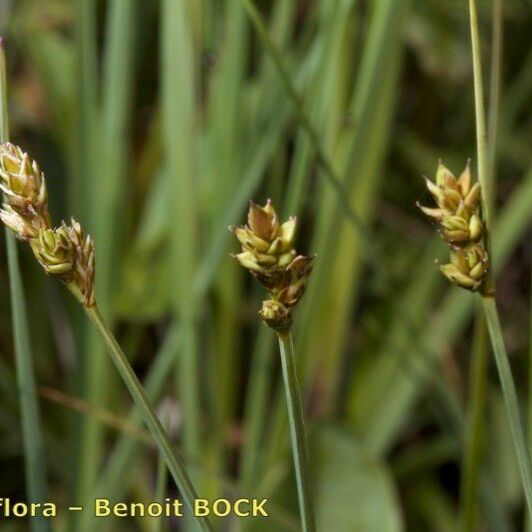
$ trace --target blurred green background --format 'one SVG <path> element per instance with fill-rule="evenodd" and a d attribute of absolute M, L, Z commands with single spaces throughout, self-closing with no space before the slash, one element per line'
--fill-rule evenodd
<path fill-rule="evenodd" d="M 439 157 L 457 174 L 476 150 L 468 8 L 465 0 L 256 0 L 266 34 L 249 15 L 244 0 L 1 0 L 0 27 L 6 38 L 11 139 L 38 160 L 46 175 L 54 221 L 74 215 L 96 239 L 97 299 L 168 428 L 201 494 L 211 497 L 270 497 L 270 519 L 220 519 L 214 523 L 219 530 L 299 530 L 298 512 L 275 336 L 256 319 L 262 291 L 228 255 L 239 248 L 226 226 L 243 222 L 250 197 L 263 204 L 270 197 L 283 217 L 299 216 L 298 250 L 317 255 L 308 290 L 295 314 L 294 334 L 300 379 L 304 392 L 319 529 L 335 531 L 458 531 L 464 502 L 464 456 L 468 447 L 472 353 L 487 349 L 472 295 L 447 285 L 433 261 L 445 257 L 445 246 L 414 205 L 428 200 L 421 175 L 433 176 Z M 68 504 L 85 504 L 95 497 L 144 502 L 175 493 L 158 468 L 158 458 L 101 344 L 59 282 L 45 278 L 25 247 L 19 246 L 42 424 L 50 499 L 60 504 L 60 516 L 46 524 L 57 531 L 193 529 L 192 523 L 151 519 L 93 520 L 88 511 L 75 515 L 66 511 Z M 491 0 L 479 0 L 479 6 L 492 157 L 497 177 L 497 208 L 492 259 L 498 272 L 498 301 L 524 416 L 532 418 L 529 395 L 532 184 L 532 1 L 504 0 L 502 18 Z M 475 530 L 523 530 L 523 497 L 499 386 L 490 357 L 482 408 L 481 444 L 471 452 L 480 464 L 473 492 L 477 507 Z M 25 501 L 24 460 L 13 349 L 5 244 L 2 238 L 0 344 L 0 497 Z M 26 520 L 0 518 L 0 530 L 28 530 Z M 501 63 L 492 57 L 497 27 L 505 28 Z"/>

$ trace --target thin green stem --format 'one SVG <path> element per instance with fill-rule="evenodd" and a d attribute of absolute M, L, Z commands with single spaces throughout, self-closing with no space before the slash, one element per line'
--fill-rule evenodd
<path fill-rule="evenodd" d="M 71 185 L 69 189 L 69 208 L 83 219 L 92 222 L 92 218 L 97 218 L 93 174 L 98 175 L 100 171 L 94 168 L 100 158 L 95 156 L 98 151 L 99 141 L 97 111 L 97 83 L 96 4 L 95 0 L 77 0 L 75 4 L 76 10 L 76 113 L 75 150 L 71 175 L 68 181 Z M 75 436 L 77 442 L 75 486 L 73 492 L 73 501 L 81 506 L 87 502 L 101 462 L 104 434 L 102 425 L 95 419 L 88 417 L 81 419 L 80 425 L 75 427 Z M 105 355 L 92 331 L 88 327 L 80 336 L 83 340 L 82 355 L 78 368 L 80 382 L 83 375 L 83 394 L 92 405 L 102 407 L 105 403 L 106 392 L 108 387 L 102 384 L 106 377 L 102 370 Z M 81 516 L 73 514 L 72 518 L 75 522 Z"/>
<path fill-rule="evenodd" d="M 485 313 L 487 326 L 498 371 L 509 420 L 511 433 L 513 438 L 519 466 L 520 475 L 528 507 L 529 514 L 532 515 L 532 478 L 529 458 L 519 411 L 518 399 L 504 342 L 501 328 L 494 298 L 482 297 L 482 303 Z"/>
<path fill-rule="evenodd" d="M 488 154 L 487 133 L 484 100 L 484 95 L 478 19 L 476 4 L 475 0 L 469 0 L 471 43 L 474 79 L 474 91 L 476 126 L 477 152 L 478 179 L 482 189 L 481 199 L 482 203 L 482 216 L 485 224 L 486 236 L 485 238 L 488 257 L 492 248 L 490 239 L 491 219 L 491 207 L 493 204 L 493 194 L 490 177 L 490 172 Z M 482 290 L 484 294 L 491 294 L 494 290 L 494 285 L 492 269 L 490 268 L 486 279 L 483 284 Z"/>
<path fill-rule="evenodd" d="M 475 339 L 471 362 L 468 419 L 465 432 L 465 453 L 463 462 L 461 493 L 462 530 L 469 532 L 476 531 L 478 490 L 478 478 L 483 446 L 485 399 L 487 383 L 488 351 L 487 333 L 485 319 L 481 311 L 476 314 Z"/>
<path fill-rule="evenodd" d="M 530 322 L 528 354 L 528 393 L 527 416 L 527 432 L 529 460 L 532 460 L 532 293 L 531 296 L 529 311 L 531 321 Z M 526 517 L 526 532 L 532 532 L 532 517 L 528 515 Z M 531 271 L 531 282 L 532 280 L 532 269 Z"/>
<path fill-rule="evenodd" d="M 173 452 L 166 433 L 155 413 L 150 403 L 145 391 L 133 370 L 121 348 L 105 323 L 96 306 L 83 308 L 104 342 L 110 355 L 139 410 L 177 486 L 181 493 L 185 506 L 192 516 L 194 513 L 194 501 L 197 497 L 195 490 L 183 466 Z M 207 519 L 199 516 L 193 516 L 201 530 L 208 531 L 212 529 Z"/>
<path fill-rule="evenodd" d="M 19 266 L 17 245 L 14 235 L 6 228 L 8 266 L 16 372 L 20 407 L 22 439 L 23 443 L 25 464 L 25 477 L 28 500 L 32 502 L 45 502 L 48 497 L 46 463 L 35 380 L 25 295 Z M 3 42 L 0 42 L 0 106 L 1 111 L 0 124 L 0 142 L 6 142 L 9 138 L 7 103 L 7 93 L 6 60 Z M 31 520 L 31 527 L 34 532 L 45 532 L 51 529 L 49 523 L 45 518 L 39 516 Z"/>
<path fill-rule="evenodd" d="M 519 412 L 518 399 L 502 335 L 499 318 L 494 297 L 493 275 L 491 270 L 481 295 L 483 308 L 500 379 L 512 436 L 516 450 L 521 479 L 530 515 L 532 515 L 532 474 L 524 434 Z M 493 203 L 492 194 L 489 178 L 489 167 L 487 153 L 486 121 L 485 117 L 478 19 L 475 0 L 469 0 L 473 66 L 477 139 L 478 165 L 479 180 L 482 187 L 482 202 L 483 216 L 486 227 L 488 250 L 492 249 L 489 241 L 491 228 L 490 207 Z"/>
<path fill-rule="evenodd" d="M 163 504 L 166 494 L 167 474 L 168 470 L 164 461 L 162 455 L 159 455 L 157 466 L 156 486 L 155 493 L 155 500 Z M 162 515 L 155 518 L 153 528 L 153 532 L 162 532 L 165 527 L 164 522 Z M 169 420 L 165 420 L 165 425 L 168 426 Z"/>
<path fill-rule="evenodd" d="M 503 4 L 502 0 L 494 0 L 492 16 L 492 30 L 493 36 L 490 79 L 488 137 L 488 159 L 489 187 L 492 193 L 488 199 L 493 202 L 496 189 L 496 162 L 497 158 L 500 116 L 500 107 L 502 76 L 503 29 Z M 489 205 L 490 209 L 490 213 L 494 216 L 494 209 L 495 205 L 493 203 Z"/>
<path fill-rule="evenodd" d="M 161 18 L 161 96 L 163 115 L 164 144 L 167 168 L 172 180 L 172 208 L 175 215 L 170 238 L 170 255 L 173 269 L 174 309 L 182 331 L 182 352 L 178 362 L 177 381 L 180 390 L 184 413 L 183 426 L 183 446 L 189 454 L 200 453 L 201 445 L 201 412 L 199 352 L 199 341 L 197 321 L 198 307 L 191 281 L 197 269 L 199 234 L 198 211 L 196 207 L 197 189 L 197 161 L 195 156 L 197 148 L 197 128 L 195 110 L 197 93 L 196 70 L 197 51 L 194 46 L 193 21 L 185 2 L 166 0 L 162 3 Z"/>
<path fill-rule="evenodd" d="M 462 527 L 465 532 L 472 532 L 477 529 L 479 473 L 483 448 L 482 444 L 484 432 L 485 398 L 487 386 L 489 349 L 485 319 L 481 307 L 476 311 L 475 340 L 471 360 L 469 405 L 461 488 L 461 499 Z M 479 161 L 483 160 L 487 150 L 486 173 L 484 187 L 487 192 L 486 201 L 489 213 L 493 217 L 496 173 L 496 163 L 499 122 L 499 108 L 501 81 L 502 43 L 503 26 L 502 19 L 502 0 L 495 0 L 493 4 L 492 19 L 493 36 L 490 75 L 489 121 L 487 147 L 479 141 Z M 485 131 L 482 101 L 477 99 L 481 112 L 476 114 L 480 119 L 480 130 Z"/>
<path fill-rule="evenodd" d="M 484 103 L 484 93 L 482 77 L 482 70 L 478 21 L 476 5 L 475 0 L 469 0 L 470 14 L 470 22 L 472 53 L 474 76 L 474 90 L 477 144 L 478 179 L 482 187 L 482 199 L 483 217 L 488 229 L 491 227 L 490 211 L 491 199 L 492 192 L 489 181 L 489 169 L 487 151 L 487 136 L 486 121 Z"/>
<path fill-rule="evenodd" d="M 297 375 L 292 337 L 289 331 L 288 333 L 278 333 L 283 379 L 287 404 L 294 464 L 295 469 L 302 528 L 304 532 L 312 532 L 316 530 L 311 487 L 308 452 L 305 434 L 303 409 Z"/>

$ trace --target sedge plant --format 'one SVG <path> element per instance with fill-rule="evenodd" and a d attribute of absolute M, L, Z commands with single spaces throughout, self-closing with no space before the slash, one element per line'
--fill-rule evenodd
<path fill-rule="evenodd" d="M 139 410 L 183 498 L 186 507 L 192 515 L 196 493 L 187 473 L 173 452 L 167 435 L 152 407 L 145 391 L 121 348 L 108 327 L 98 309 L 95 293 L 95 265 L 94 244 L 92 238 L 84 233 L 81 224 L 72 218 L 70 222 L 54 228 L 48 209 L 46 181 L 38 163 L 19 147 L 8 142 L 0 145 L 0 186 L 4 194 L 4 204 L 0 214 L 0 219 L 19 239 L 28 243 L 35 257 L 48 275 L 59 278 L 79 302 L 105 344 L 110 355 Z M 205 517 L 194 516 L 201 530 L 212 530 Z"/>
<path fill-rule="evenodd" d="M 478 294 L 481 302 L 500 380 L 512 437 L 518 461 L 520 475 L 529 515 L 532 515 L 532 473 L 520 415 L 516 389 L 505 346 L 495 299 L 495 284 L 490 259 L 490 231 L 491 225 L 490 210 L 493 192 L 490 186 L 487 138 L 477 12 L 475 0 L 469 0 L 473 67 L 477 146 L 478 181 L 473 184 L 469 163 L 458 178 L 440 162 L 435 181 L 426 180 L 427 187 L 437 204 L 436 208 L 420 207 L 424 213 L 437 223 L 439 232 L 450 249 L 450 262 L 439 266 L 442 273 L 455 285 Z"/>
<path fill-rule="evenodd" d="M 312 267 L 312 258 L 297 253 L 294 247 L 294 240 L 297 222 L 295 217 L 291 217 L 285 222 L 281 224 L 271 201 L 269 199 L 264 207 L 250 201 L 246 226 L 230 227 L 242 246 L 242 252 L 234 256 L 268 292 L 270 297 L 263 302 L 258 314 L 263 323 L 276 331 L 278 337 L 283 379 L 287 404 L 292 448 L 302 529 L 307 532 L 316 530 L 310 477 L 308 451 L 306 441 L 303 409 L 297 374 L 291 329 L 292 323 L 292 310 L 304 293 Z"/>

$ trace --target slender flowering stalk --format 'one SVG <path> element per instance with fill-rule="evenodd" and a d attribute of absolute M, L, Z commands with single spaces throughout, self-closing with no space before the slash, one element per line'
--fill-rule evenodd
<path fill-rule="evenodd" d="M 20 148 L 9 143 L 5 143 L 0 146 L 0 186 L 4 194 L 4 204 L 0 214 L 0 219 L 21 240 L 28 242 L 37 260 L 47 274 L 61 279 L 80 303 L 103 340 L 112 359 L 142 415 L 177 486 L 181 493 L 188 511 L 193 515 L 196 492 L 183 466 L 172 451 L 167 435 L 155 413 L 144 390 L 121 348 L 105 323 L 97 307 L 94 288 L 95 274 L 95 262 L 94 245 L 91 237 L 85 234 L 80 223 L 72 219 L 68 224 L 64 222 L 58 227 L 53 227 L 48 211 L 45 178 L 37 163 Z M 201 530 L 208 531 L 212 528 L 205 517 L 194 516 Z"/>
<path fill-rule="evenodd" d="M 263 323 L 277 331 L 279 342 L 283 378 L 289 418 L 292 447 L 300 510 L 302 529 L 311 532 L 315 530 L 315 521 L 312 497 L 308 452 L 305 435 L 304 417 L 295 361 L 291 331 L 292 319 L 292 310 L 304 293 L 312 267 L 312 258 L 297 254 L 294 245 L 296 226 L 296 218 L 292 217 L 287 221 L 281 224 L 271 201 L 269 199 L 264 207 L 250 201 L 247 226 L 229 227 L 242 245 L 242 252 L 233 256 L 237 261 L 252 274 L 269 293 L 269 298 L 264 300 L 258 314 Z"/>
<path fill-rule="evenodd" d="M 24 288 L 19 267 L 18 250 L 15 240 L 9 229 L 6 228 L 6 248 L 11 306 L 14 354 L 19 396 L 21 429 L 21 434 L 24 453 L 26 487 L 28 501 L 47 501 L 49 495 L 46 460 L 36 387 Z M 0 35 L 0 142 L 8 142 L 9 136 L 7 101 L 7 86 L 5 44 L 4 38 Z M 48 532 L 51 528 L 47 518 L 37 516 L 31 520 L 30 527 L 33 532 Z M 11 187 L 4 187 L 7 201 L 12 201 Z"/>
<path fill-rule="evenodd" d="M 519 415 L 517 395 L 503 340 L 494 297 L 494 285 L 490 269 L 488 250 L 488 224 L 480 205 L 482 194 L 481 186 L 479 182 L 472 185 L 469 164 L 458 179 L 440 162 L 434 183 L 426 179 L 427 187 L 437 204 L 437 208 L 420 207 L 424 213 L 437 223 L 440 234 L 450 247 L 450 263 L 438 266 L 442 272 L 451 282 L 460 287 L 480 294 L 507 410 L 512 435 L 520 468 L 521 478 L 529 510 L 532 513 L 532 476 L 522 426 Z"/>
<path fill-rule="evenodd" d="M 518 398 L 504 342 L 495 300 L 495 286 L 492 272 L 489 266 L 490 232 L 491 223 L 490 210 L 492 195 L 490 188 L 487 153 L 487 141 L 480 53 L 480 44 L 477 13 L 475 0 L 469 0 L 470 21 L 473 65 L 479 182 L 472 186 L 469 168 L 457 179 L 440 163 L 435 184 L 427 179 L 427 187 L 436 201 L 437 209 L 421 207 L 424 212 L 438 223 L 440 233 L 450 247 L 451 263 L 439 267 L 441 271 L 453 283 L 463 288 L 479 292 L 503 394 L 512 437 L 518 462 L 520 475 L 529 515 L 532 516 L 532 472 L 519 410 Z"/>
<path fill-rule="evenodd" d="M 504 341 L 495 299 L 495 286 L 493 276 L 490 271 L 484 283 L 484 289 L 481 294 L 483 307 L 494 356 L 502 389 L 518 462 L 522 485 L 528 509 L 528 516 L 532 518 L 532 471 L 521 420 L 516 390 Z M 487 140 L 480 45 L 479 27 L 476 4 L 476 0 L 469 0 L 471 44 L 474 78 L 474 91 L 479 181 L 482 185 L 483 190 L 481 195 L 483 216 L 486 229 L 486 249 L 491 250 L 491 206 L 493 202 L 493 192 L 489 176 L 489 163 L 487 153 Z"/>
<path fill-rule="evenodd" d="M 423 212 L 437 223 L 440 234 L 450 247 L 450 262 L 440 266 L 440 271 L 454 284 L 472 291 L 477 291 L 482 288 L 489 271 L 489 259 L 485 244 L 485 228 L 480 213 L 480 207 L 481 187 L 479 182 L 472 184 L 472 178 L 469 163 L 458 178 L 440 161 L 434 183 L 426 178 L 426 184 L 429 191 L 435 200 L 437 207 L 431 208 L 418 205 Z"/>

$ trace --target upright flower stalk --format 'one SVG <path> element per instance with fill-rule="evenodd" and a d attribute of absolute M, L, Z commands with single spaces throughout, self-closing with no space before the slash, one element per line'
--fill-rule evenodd
<path fill-rule="evenodd" d="M 440 233 L 450 248 L 450 263 L 440 266 L 442 273 L 452 282 L 462 288 L 477 292 L 480 296 L 503 394 L 512 437 L 518 462 L 520 475 L 529 515 L 532 516 L 532 472 L 519 410 L 518 398 L 505 346 L 495 299 L 495 285 L 489 261 L 491 219 L 490 215 L 493 193 L 490 187 L 485 113 L 476 0 L 469 0 L 469 4 L 474 83 L 478 169 L 478 183 L 471 185 L 469 166 L 457 180 L 441 163 L 438 170 L 435 184 L 427 179 L 427 187 L 437 203 L 437 208 L 420 207 L 426 214 L 437 222 Z"/>
<path fill-rule="evenodd" d="M 441 272 L 453 283 L 463 288 L 476 292 L 482 288 L 489 271 L 489 258 L 485 243 L 485 229 L 480 214 L 480 198 L 481 190 L 479 182 L 472 184 L 469 162 L 458 178 L 440 162 L 436 174 L 435 183 L 426 178 L 427 187 L 438 207 L 434 208 L 419 206 L 425 214 L 437 222 L 439 232 L 450 248 L 450 262 L 439 266 Z"/>
<path fill-rule="evenodd" d="M 19 399 L 22 444 L 24 452 L 26 491 L 28 500 L 37 502 L 47 500 L 49 496 L 47 477 L 46 455 L 44 447 L 36 385 L 25 294 L 19 266 L 17 245 L 11 232 L 6 228 L 6 248 L 12 321 L 14 355 Z M 7 142 L 9 138 L 7 99 L 7 86 L 5 40 L 0 35 L 0 142 Z M 48 532 L 51 528 L 48 520 L 37 515 L 30 523 L 32 532 Z"/>
<path fill-rule="evenodd" d="M 19 239 L 27 242 L 45 273 L 63 281 L 82 306 L 106 345 L 110 355 L 136 404 L 171 474 L 182 496 L 188 511 L 194 515 L 194 501 L 197 497 L 193 486 L 184 468 L 173 452 L 165 431 L 156 415 L 142 386 L 123 352 L 98 310 L 94 289 L 95 273 L 95 256 L 92 238 L 84 233 L 82 226 L 72 218 L 69 223 L 63 222 L 57 227 L 53 226 L 48 210 L 45 177 L 38 164 L 19 147 L 9 143 L 0 144 L 0 187 L 4 195 L 4 203 L 0 213 L 0 219 Z M 200 528 L 206 532 L 212 529 L 205 517 L 194 516 Z"/>
<path fill-rule="evenodd" d="M 472 184 L 469 163 L 458 179 L 440 162 L 436 175 L 435 183 L 426 179 L 427 188 L 436 202 L 435 209 L 418 205 L 424 213 L 437 223 L 439 233 L 449 246 L 450 262 L 439 266 L 442 273 L 454 284 L 460 287 L 480 294 L 493 351 L 498 370 L 513 439 L 519 464 L 522 482 L 529 510 L 532 514 L 532 478 L 522 425 L 520 420 L 517 395 L 502 336 L 502 332 L 495 303 L 493 278 L 491 273 L 488 249 L 489 237 L 487 220 L 484 215 L 485 209 L 481 208 L 482 188 L 480 182 Z"/>
<path fill-rule="evenodd" d="M 302 527 L 303 531 L 315 532 L 315 522 L 310 477 L 308 453 L 305 434 L 303 409 L 297 375 L 291 331 L 292 319 L 292 310 L 304 293 L 312 267 L 312 258 L 297 253 L 294 247 L 294 240 L 296 228 L 296 218 L 292 217 L 281 224 L 271 201 L 269 199 L 264 207 L 250 201 L 247 225 L 229 228 L 236 236 L 242 247 L 242 252 L 233 256 L 269 292 L 269 297 L 263 301 L 258 314 L 263 323 L 276 331 L 278 335 L 282 370 L 288 413 Z"/>

